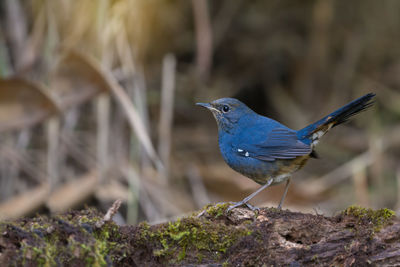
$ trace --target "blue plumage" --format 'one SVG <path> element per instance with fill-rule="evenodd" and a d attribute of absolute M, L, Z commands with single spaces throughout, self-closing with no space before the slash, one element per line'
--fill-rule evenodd
<path fill-rule="evenodd" d="M 232 205 L 229 209 L 245 204 L 252 208 L 247 202 L 266 187 L 286 181 L 285 192 L 278 207 L 280 209 L 286 194 L 290 180 L 291 174 L 301 168 L 313 154 L 313 149 L 323 135 L 333 127 L 346 121 L 352 116 L 371 106 L 374 94 L 370 93 L 353 101 L 318 121 L 298 131 L 293 130 L 274 120 L 257 114 L 237 99 L 229 98 L 222 98 L 209 103 L 198 103 L 196 104 L 207 108 L 213 113 L 218 125 L 220 151 L 225 161 L 231 168 L 264 186 L 245 199 Z"/>

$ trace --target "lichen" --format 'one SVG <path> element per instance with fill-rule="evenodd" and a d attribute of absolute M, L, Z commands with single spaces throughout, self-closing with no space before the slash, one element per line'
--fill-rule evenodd
<path fill-rule="evenodd" d="M 366 221 L 370 222 L 373 226 L 373 231 L 376 232 L 380 231 L 380 229 L 388 223 L 395 216 L 395 212 L 389 209 L 385 208 L 377 210 L 374 210 L 369 208 L 365 208 L 358 206 L 351 206 L 342 212 L 343 215 L 352 216 L 356 218 L 361 222 L 365 222 Z"/>
<path fill-rule="evenodd" d="M 252 232 L 245 228 L 231 225 L 226 225 L 220 222 L 213 222 L 195 217 L 188 217 L 156 227 L 151 227 L 147 224 L 141 224 L 139 234 L 142 242 L 151 242 L 154 246 L 153 251 L 153 255 L 162 259 L 172 255 L 171 259 L 175 259 L 179 262 L 183 261 L 186 257 L 188 253 L 195 253 L 195 254 L 200 263 L 203 258 L 207 258 L 206 255 L 212 255 L 218 260 L 232 245 L 237 242 L 240 238 L 251 234 Z M 218 216 L 217 210 L 213 215 Z"/>

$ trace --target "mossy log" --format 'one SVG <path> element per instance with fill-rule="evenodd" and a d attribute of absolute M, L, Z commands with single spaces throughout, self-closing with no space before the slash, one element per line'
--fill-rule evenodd
<path fill-rule="evenodd" d="M 334 217 L 263 208 L 257 213 L 244 208 L 238 208 L 229 213 L 226 212 L 226 205 L 218 205 L 205 208 L 200 217 L 196 214 L 171 222 L 151 226 L 144 222 L 136 226 L 119 226 L 109 221 L 104 222 L 103 215 L 92 209 L 80 211 L 72 211 L 65 214 L 49 217 L 38 216 L 33 218 L 0 223 L 0 266 L 89 266 L 194 266 L 198 265 L 207 266 L 282 266 L 364 266 L 369 265 L 390 266 L 400 264 L 400 221 L 391 210 L 384 209 L 375 211 L 352 206 Z"/>

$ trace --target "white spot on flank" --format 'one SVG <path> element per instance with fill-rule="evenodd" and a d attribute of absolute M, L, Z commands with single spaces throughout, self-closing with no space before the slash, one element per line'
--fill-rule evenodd
<path fill-rule="evenodd" d="M 237 149 L 238 152 L 243 152 L 243 150 L 241 149 Z"/>
<path fill-rule="evenodd" d="M 325 131 L 321 130 L 317 132 L 315 132 L 312 136 L 312 144 L 311 142 L 312 148 L 316 146 L 319 142 L 319 140 L 327 131 L 327 130 Z M 329 128 L 328 129 L 329 131 Z"/>
<path fill-rule="evenodd" d="M 322 131 L 319 131 L 313 134 L 312 138 L 313 140 L 321 138 L 324 134 L 324 131 L 320 130 Z"/>
<path fill-rule="evenodd" d="M 249 154 L 246 150 L 245 156 L 248 157 L 249 155 Z"/>

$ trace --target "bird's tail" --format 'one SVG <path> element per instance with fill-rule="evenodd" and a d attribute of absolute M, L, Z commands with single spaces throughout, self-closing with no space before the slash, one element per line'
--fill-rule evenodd
<path fill-rule="evenodd" d="M 335 126 L 345 122 L 351 117 L 356 114 L 368 108 L 374 104 L 373 99 L 376 95 L 373 93 L 369 93 L 353 101 L 342 107 L 318 121 L 298 131 L 297 135 L 299 139 L 308 144 L 315 146 L 318 142 L 321 137 L 330 129 Z"/>

